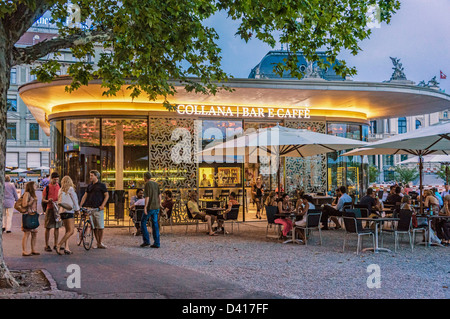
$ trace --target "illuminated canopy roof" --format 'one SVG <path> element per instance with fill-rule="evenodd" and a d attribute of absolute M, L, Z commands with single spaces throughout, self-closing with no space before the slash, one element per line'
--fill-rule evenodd
<path fill-rule="evenodd" d="M 188 93 L 179 81 L 173 81 L 178 93 L 168 100 L 173 104 L 217 105 L 224 106 L 246 106 L 280 108 L 303 108 L 308 107 L 311 111 L 311 117 L 317 116 L 351 118 L 366 120 L 377 118 L 384 118 L 410 116 L 442 111 L 450 108 L 450 95 L 433 89 L 398 83 L 384 83 L 341 81 L 266 79 L 232 79 L 225 84 L 235 90 L 232 92 L 220 91 L 215 95 Z M 136 114 L 147 114 L 151 111 L 165 111 L 162 105 L 163 98 L 151 101 L 144 95 L 132 100 L 126 86 L 113 97 L 102 96 L 104 90 L 99 79 L 91 81 L 89 85 L 70 93 L 65 92 L 65 87 L 72 80 L 68 77 L 61 77 L 50 83 L 31 82 L 20 87 L 19 94 L 45 132 L 49 134 L 48 119 L 81 112 L 96 115 L 116 113 L 129 115 Z"/>

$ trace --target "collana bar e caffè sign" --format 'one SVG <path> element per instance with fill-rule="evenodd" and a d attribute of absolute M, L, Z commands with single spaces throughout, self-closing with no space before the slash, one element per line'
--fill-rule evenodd
<path fill-rule="evenodd" d="M 228 106 L 216 106 L 194 105 L 187 105 L 179 104 L 177 107 L 177 113 L 181 115 L 195 115 L 206 116 L 229 117 L 263 118 L 310 118 L 310 110 L 307 108 L 281 108 L 259 107 Z"/>

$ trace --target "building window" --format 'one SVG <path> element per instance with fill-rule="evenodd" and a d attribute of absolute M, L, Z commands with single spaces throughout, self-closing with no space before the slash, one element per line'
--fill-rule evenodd
<path fill-rule="evenodd" d="M 5 166 L 9 168 L 15 168 L 19 167 L 19 153 L 6 152 L 6 162 Z"/>
<path fill-rule="evenodd" d="M 445 111 L 443 113 L 443 118 L 446 119 L 448 118 L 448 113 L 449 112 Z"/>
<path fill-rule="evenodd" d="M 384 165 L 389 166 L 393 166 L 394 164 L 394 156 L 392 155 L 385 155 L 384 161 Z"/>
<path fill-rule="evenodd" d="M 7 111 L 16 112 L 17 112 L 17 100 L 15 99 L 7 99 Z"/>
<path fill-rule="evenodd" d="M 7 123 L 7 140 L 16 140 L 16 123 Z"/>
<path fill-rule="evenodd" d="M 39 140 L 39 125 L 36 123 L 30 123 L 29 128 L 29 139 L 35 141 Z"/>
<path fill-rule="evenodd" d="M 34 153 L 31 152 L 27 153 L 27 168 L 37 168 L 41 166 L 41 153 L 33 152 Z"/>
<path fill-rule="evenodd" d="M 404 161 L 408 159 L 408 155 L 401 155 L 400 157 L 400 161 Z"/>
<path fill-rule="evenodd" d="M 417 129 L 421 128 L 422 124 L 421 121 L 416 119 L 415 124 L 416 129 Z"/>
<path fill-rule="evenodd" d="M 401 134 L 406 133 L 407 129 L 406 118 L 404 117 L 398 119 L 398 133 Z"/>
<path fill-rule="evenodd" d="M 17 70 L 14 68 L 11 69 L 10 78 L 10 83 L 12 84 L 16 84 L 17 82 Z"/>

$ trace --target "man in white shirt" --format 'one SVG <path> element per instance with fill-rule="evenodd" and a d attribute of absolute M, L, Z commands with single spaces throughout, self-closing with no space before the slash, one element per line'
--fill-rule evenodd
<path fill-rule="evenodd" d="M 332 220 L 336 225 L 336 229 L 340 229 L 341 225 L 335 216 L 342 216 L 344 211 L 344 204 L 353 202 L 352 198 L 346 193 L 346 186 L 342 186 L 338 189 L 341 195 L 336 205 L 325 205 L 323 209 L 322 216 L 321 220 L 323 225 L 322 230 L 328 230 L 328 219 L 330 216 Z"/>

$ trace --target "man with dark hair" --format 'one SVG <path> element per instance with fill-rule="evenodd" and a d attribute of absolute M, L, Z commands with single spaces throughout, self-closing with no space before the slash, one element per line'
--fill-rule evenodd
<path fill-rule="evenodd" d="M 400 195 L 401 191 L 401 187 L 400 186 L 396 186 L 394 189 L 394 194 L 391 193 L 387 198 L 386 201 L 386 203 L 394 204 L 395 205 L 397 203 L 401 203 L 402 199 L 402 196 Z M 392 186 L 391 189 L 392 191 Z"/>
<path fill-rule="evenodd" d="M 366 205 L 368 208 L 368 215 L 371 215 L 373 212 L 381 210 L 378 199 L 376 198 L 375 193 L 374 193 L 372 188 L 368 188 L 365 196 L 360 199 L 359 205 Z"/>
<path fill-rule="evenodd" d="M 105 184 L 100 182 L 100 173 L 95 170 L 90 170 L 90 178 L 91 184 L 88 185 L 86 192 L 83 196 L 80 203 L 80 207 L 93 208 L 98 209 L 92 213 L 91 218 L 94 230 L 94 235 L 96 239 L 97 243 L 97 248 L 101 249 L 105 249 L 107 247 L 102 243 L 104 228 L 104 209 L 107 203 L 109 198 L 109 194 L 107 188 Z"/>
<path fill-rule="evenodd" d="M 339 189 L 340 196 L 337 205 L 325 205 L 323 209 L 321 222 L 323 226 L 321 230 L 328 230 L 328 218 L 330 217 L 335 224 L 337 229 L 342 228 L 339 222 L 335 216 L 342 216 L 344 211 L 344 204 L 353 202 L 352 198 L 346 193 L 346 187 L 342 185 Z"/>
<path fill-rule="evenodd" d="M 160 248 L 160 239 L 158 219 L 158 215 L 160 207 L 161 197 L 159 186 L 155 181 L 151 180 L 151 173 L 147 171 L 144 175 L 145 186 L 144 191 L 145 205 L 144 214 L 141 221 L 141 232 L 143 236 L 143 244 L 140 246 L 143 247 L 150 246 L 150 242 L 149 233 L 147 227 L 147 223 L 149 219 L 151 219 L 152 225 L 152 233 L 154 242 L 151 246 L 151 248 Z"/>
<path fill-rule="evenodd" d="M 45 229 L 45 251 L 50 252 L 52 251 L 49 244 L 50 233 L 51 229 L 54 229 L 54 244 L 53 249 L 57 250 L 56 246 L 58 242 L 59 232 L 59 228 L 62 227 L 62 222 L 59 217 L 58 212 L 54 212 L 53 203 L 58 201 L 58 194 L 60 189 L 59 180 L 60 175 L 56 172 L 53 172 L 51 175 L 50 183 L 45 187 L 42 196 L 42 200 L 43 208 L 45 208 L 45 219 L 44 223 Z"/>

